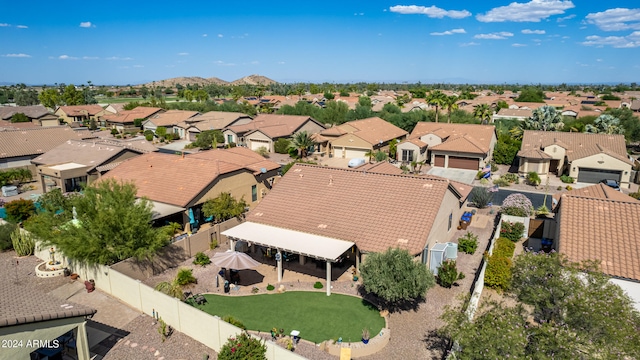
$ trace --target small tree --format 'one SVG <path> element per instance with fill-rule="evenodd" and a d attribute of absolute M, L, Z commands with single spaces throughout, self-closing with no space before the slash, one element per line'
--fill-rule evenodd
<path fill-rule="evenodd" d="M 268 149 L 264 146 L 262 146 L 257 149 L 257 150 L 254 151 L 258 154 L 266 158 L 269 158 L 269 153 Z"/>
<path fill-rule="evenodd" d="M 456 281 L 459 280 L 464 279 L 465 275 L 461 272 L 457 272 L 456 262 L 452 260 L 446 260 L 438 269 L 437 281 L 440 286 L 447 288 L 451 288 Z"/>
<path fill-rule="evenodd" d="M 17 199 L 12 201 L 5 204 L 5 208 L 7 216 L 7 220 L 14 222 L 20 222 L 24 221 L 28 219 L 33 215 L 34 215 L 36 210 L 34 202 L 32 200 L 24 199 Z"/>
<path fill-rule="evenodd" d="M 236 217 L 240 217 L 244 214 L 247 204 L 242 197 L 238 202 L 230 193 L 221 193 L 218 197 L 206 201 L 203 206 L 202 210 L 205 216 L 210 217 L 213 215 L 215 222 L 221 222 Z"/>
<path fill-rule="evenodd" d="M 157 127 L 155 132 L 158 137 L 161 138 L 166 138 L 167 132 L 166 128 L 161 126 L 159 127 Z"/>
<path fill-rule="evenodd" d="M 12 242 L 11 235 L 17 227 L 17 225 L 10 223 L 0 224 L 0 251 L 4 251 L 9 250 L 13 248 L 13 244 Z"/>
<path fill-rule="evenodd" d="M 11 116 L 11 123 L 18 123 L 29 122 L 31 121 L 30 118 L 23 113 L 16 113 Z"/>
<path fill-rule="evenodd" d="M 282 154 L 286 154 L 288 153 L 291 142 L 286 138 L 280 138 L 275 141 L 274 146 L 274 151 L 277 153 Z"/>
<path fill-rule="evenodd" d="M 474 187 L 471 192 L 470 195 L 471 202 L 478 208 L 481 209 L 487 207 L 490 202 L 492 201 L 493 197 L 493 193 L 489 192 L 487 188 L 481 187 Z"/>
<path fill-rule="evenodd" d="M 518 193 L 512 194 L 506 197 L 502 204 L 501 211 L 503 214 L 508 215 L 524 217 L 530 217 L 533 211 L 533 206 L 531 202 L 525 195 Z"/>
<path fill-rule="evenodd" d="M 135 119 L 134 120 L 134 126 L 139 128 L 142 127 L 142 122 L 145 120 L 141 118 L 137 118 Z"/>
<path fill-rule="evenodd" d="M 427 269 L 425 265 L 419 262 L 415 262 L 407 250 L 396 249 L 389 249 L 383 253 L 373 253 L 368 255 L 360 268 L 364 288 L 366 291 L 374 294 L 380 298 L 386 303 L 386 307 L 392 307 L 394 303 L 403 302 L 412 302 L 423 297 L 428 289 L 432 287 L 435 283 L 435 279 L 432 273 Z"/>
<path fill-rule="evenodd" d="M 252 337 L 246 333 L 242 332 L 239 336 L 229 338 L 227 342 L 222 347 L 218 355 L 218 360 L 243 360 L 247 359 L 256 360 L 266 360 L 266 347 L 263 341 Z"/>
<path fill-rule="evenodd" d="M 536 186 L 540 184 L 541 180 L 537 172 L 529 172 L 527 175 L 527 180 L 530 185 Z"/>
<path fill-rule="evenodd" d="M 471 232 L 467 232 L 463 237 L 458 238 L 458 243 L 460 251 L 461 251 L 468 254 L 474 254 L 477 248 L 478 244 L 478 239 L 477 235 L 476 235 Z"/>

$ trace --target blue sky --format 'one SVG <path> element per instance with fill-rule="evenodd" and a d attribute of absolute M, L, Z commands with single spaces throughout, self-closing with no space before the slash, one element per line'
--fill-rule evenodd
<path fill-rule="evenodd" d="M 365 82 L 532 83 L 597 83 L 640 82 L 640 3 L 636 0 L 589 1 L 585 0 L 479 1 L 327 1 L 284 2 L 241 1 L 139 2 L 109 1 L 6 2 L 0 13 L 0 81 L 32 84 L 55 83 L 134 84 L 180 76 L 217 77 L 229 81 L 251 74 L 260 74 L 281 82 Z"/>

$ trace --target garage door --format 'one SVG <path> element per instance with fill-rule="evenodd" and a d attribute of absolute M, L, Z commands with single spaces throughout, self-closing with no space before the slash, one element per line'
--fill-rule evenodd
<path fill-rule="evenodd" d="M 608 170 L 601 169 L 583 168 L 579 168 L 577 182 L 593 183 L 597 183 L 601 180 L 609 179 L 619 181 L 621 180 L 622 171 Z"/>
<path fill-rule="evenodd" d="M 443 155 L 435 155 L 434 167 L 435 166 L 440 167 L 444 167 L 445 163 L 445 156 Z"/>
<path fill-rule="evenodd" d="M 339 148 L 335 147 L 334 150 L 334 157 L 338 158 L 342 158 L 343 156 L 343 148 Z"/>
<path fill-rule="evenodd" d="M 261 147 L 265 147 L 268 151 L 270 147 L 268 141 L 258 140 L 251 140 L 251 150 L 257 150 Z"/>
<path fill-rule="evenodd" d="M 345 158 L 349 159 L 356 158 L 366 158 L 365 154 L 367 153 L 367 150 L 352 148 L 345 148 Z"/>
<path fill-rule="evenodd" d="M 454 168 L 474 170 L 479 170 L 479 159 L 475 158 L 469 158 L 449 156 L 448 168 Z"/>

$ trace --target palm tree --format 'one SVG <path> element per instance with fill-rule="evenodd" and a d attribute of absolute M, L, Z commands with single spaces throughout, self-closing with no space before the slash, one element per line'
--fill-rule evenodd
<path fill-rule="evenodd" d="M 435 106 L 436 112 L 436 116 L 435 121 L 437 124 L 438 120 L 438 114 L 439 114 L 438 110 L 445 102 L 447 96 L 439 90 L 435 90 L 428 95 L 427 99 L 426 99 L 428 103 Z"/>
<path fill-rule="evenodd" d="M 480 119 L 482 124 L 488 124 L 489 120 L 490 120 L 492 115 L 492 111 L 489 105 L 487 104 L 480 104 L 475 106 L 474 107 L 473 116 L 479 119 L 479 121 Z"/>
<path fill-rule="evenodd" d="M 585 132 L 593 133 L 616 134 L 624 134 L 624 128 L 620 124 L 620 120 L 612 115 L 607 114 L 603 114 L 598 117 L 594 122 L 594 124 L 587 124 L 585 127 Z"/>
<path fill-rule="evenodd" d="M 564 124 L 561 113 L 551 106 L 546 105 L 534 110 L 532 116 L 524 120 L 522 126 L 523 130 L 557 131 L 562 130 L 564 126 Z"/>
<path fill-rule="evenodd" d="M 450 95 L 445 98 L 444 104 L 443 106 L 447 108 L 448 116 L 448 123 L 451 123 L 451 115 L 452 111 L 458 109 L 458 103 L 457 105 L 458 97 L 454 95 Z"/>
<path fill-rule="evenodd" d="M 300 158 L 303 158 L 307 156 L 308 149 L 317 144 L 306 131 L 295 133 L 291 140 L 290 148 L 296 149 Z"/>
<path fill-rule="evenodd" d="M 369 163 L 373 162 L 372 161 L 372 159 L 375 155 L 375 151 L 372 149 L 368 150 L 365 154 L 365 156 L 367 156 L 369 160 Z"/>

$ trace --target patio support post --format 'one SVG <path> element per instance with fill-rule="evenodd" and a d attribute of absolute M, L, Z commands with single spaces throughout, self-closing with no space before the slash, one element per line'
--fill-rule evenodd
<path fill-rule="evenodd" d="M 229 238 L 229 242 L 230 248 L 231 251 L 235 251 L 235 241 L 231 238 Z"/>
<path fill-rule="evenodd" d="M 77 329 L 76 338 L 76 349 L 79 360 L 90 360 L 90 355 L 88 339 L 86 329 L 86 321 L 78 325 Z"/>
<path fill-rule="evenodd" d="M 306 261 L 306 259 L 305 255 L 300 255 L 299 258 L 299 263 L 302 265 L 304 265 Z"/>
<path fill-rule="evenodd" d="M 280 283 L 282 280 L 282 255 L 279 248 L 278 250 L 277 255 L 277 264 L 278 282 Z"/>
<path fill-rule="evenodd" d="M 360 260 L 361 254 L 359 250 L 360 249 L 357 249 L 355 255 L 355 268 L 357 272 L 359 272 Z"/>
<path fill-rule="evenodd" d="M 329 296 L 331 295 L 331 263 L 330 261 L 326 261 L 326 295 Z"/>

